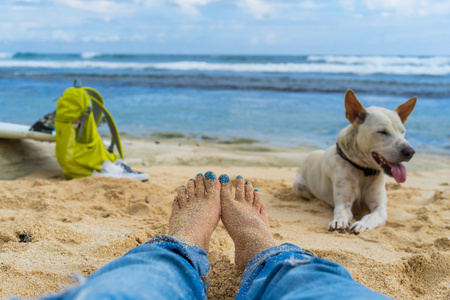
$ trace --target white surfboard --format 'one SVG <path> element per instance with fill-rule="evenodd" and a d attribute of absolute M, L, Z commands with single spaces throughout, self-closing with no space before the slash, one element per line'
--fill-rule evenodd
<path fill-rule="evenodd" d="M 42 141 L 55 142 L 55 136 L 49 133 L 40 132 L 34 131 L 29 131 L 30 126 L 26 125 L 10 123 L 0 122 L 0 138 L 11 139 L 32 139 Z"/>

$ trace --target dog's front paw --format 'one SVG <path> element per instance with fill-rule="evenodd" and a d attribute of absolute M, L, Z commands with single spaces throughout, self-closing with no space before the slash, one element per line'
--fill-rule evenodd
<path fill-rule="evenodd" d="M 329 227 L 329 231 L 336 231 L 340 233 L 345 233 L 343 232 L 349 231 L 349 223 L 347 219 L 345 218 L 337 218 L 330 222 L 328 226 Z"/>
<path fill-rule="evenodd" d="M 350 233 L 357 234 L 360 232 L 368 231 L 373 229 L 374 228 L 366 223 L 367 222 L 362 221 L 358 221 L 354 223 L 353 223 L 350 229 Z"/>

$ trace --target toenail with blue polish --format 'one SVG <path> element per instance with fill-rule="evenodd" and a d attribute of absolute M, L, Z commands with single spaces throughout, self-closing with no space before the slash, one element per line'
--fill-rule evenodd
<path fill-rule="evenodd" d="M 198 173 L 197 175 L 198 177 L 202 177 L 204 175 L 202 173 Z"/>
<path fill-rule="evenodd" d="M 245 184 L 247 185 L 251 183 L 250 181 L 246 181 Z"/>
<path fill-rule="evenodd" d="M 240 175 L 237 175 L 236 177 L 237 179 L 241 179 L 244 178 Z"/>
<path fill-rule="evenodd" d="M 211 180 L 215 180 L 216 178 L 214 173 L 209 171 L 206 173 L 205 174 L 205 178 Z"/>
<path fill-rule="evenodd" d="M 224 174 L 219 177 L 219 182 L 223 184 L 228 183 L 229 181 L 229 176 L 226 174 Z"/>
<path fill-rule="evenodd" d="M 255 192 L 259 192 L 259 190 L 258 189 L 254 189 Z"/>
<path fill-rule="evenodd" d="M 194 181 L 194 179 L 192 178 L 188 181 Z"/>

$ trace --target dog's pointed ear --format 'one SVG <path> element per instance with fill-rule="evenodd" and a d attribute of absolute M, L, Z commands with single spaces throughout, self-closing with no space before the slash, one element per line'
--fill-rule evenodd
<path fill-rule="evenodd" d="M 345 103 L 346 117 L 350 122 L 350 123 L 354 124 L 355 122 L 359 124 L 363 123 L 365 119 L 367 113 L 365 109 L 358 100 L 354 92 L 350 89 L 346 91 L 345 99 Z"/>
<path fill-rule="evenodd" d="M 397 112 L 401 119 L 402 123 L 405 123 L 407 119 L 412 112 L 415 106 L 417 99 L 417 97 L 413 97 L 403 104 L 399 106 L 395 109 L 395 112 Z"/>

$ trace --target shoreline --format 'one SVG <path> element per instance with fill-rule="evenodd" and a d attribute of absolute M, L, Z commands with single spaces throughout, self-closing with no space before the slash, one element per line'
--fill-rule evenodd
<path fill-rule="evenodd" d="M 215 165 L 269 167 L 292 167 L 299 168 L 303 159 L 312 151 L 318 149 L 265 146 L 258 143 L 254 143 L 239 139 L 237 143 L 224 143 L 208 141 L 164 139 L 145 139 L 123 138 L 122 143 L 125 159 L 134 170 L 144 167 L 167 165 L 196 166 Z M 31 140 L 20 140 L 0 139 L 0 166 L 4 171 L 0 176 L 0 180 L 13 180 L 39 170 L 59 169 L 54 152 L 55 143 L 43 142 Z M 408 172 L 425 171 L 429 170 L 450 169 L 450 155 L 431 153 L 415 154 L 413 159 L 405 164 Z"/>

